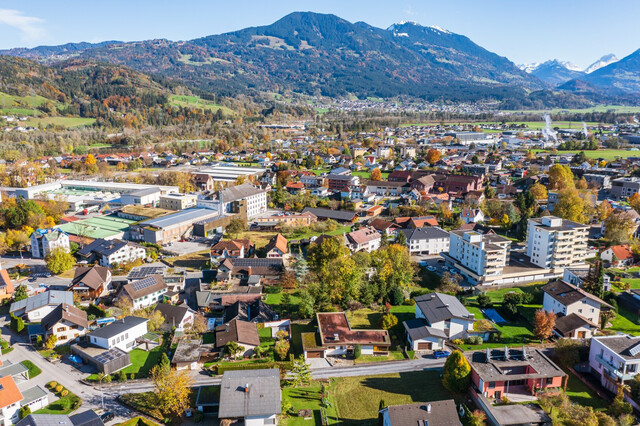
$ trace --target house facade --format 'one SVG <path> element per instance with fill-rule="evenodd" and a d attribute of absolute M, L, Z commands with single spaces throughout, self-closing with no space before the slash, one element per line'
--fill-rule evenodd
<path fill-rule="evenodd" d="M 56 336 L 56 346 L 68 343 L 86 334 L 88 327 L 87 312 L 77 308 L 74 306 L 63 303 L 59 305 L 44 318 L 41 320 L 41 328 L 44 333 L 44 339 L 45 341 L 52 335 Z"/>
<path fill-rule="evenodd" d="M 128 352 L 135 348 L 136 340 L 147 333 L 147 325 L 148 319 L 132 316 L 127 316 L 91 332 L 87 336 L 90 343 L 101 348 L 108 349 L 116 348 L 126 352 Z"/>
<path fill-rule="evenodd" d="M 56 228 L 52 228 L 48 229 L 38 229 L 33 232 L 30 237 L 31 243 L 31 253 L 33 258 L 44 258 L 52 251 L 58 248 L 60 248 L 68 252 L 70 249 L 69 235 L 64 232 Z"/>
<path fill-rule="evenodd" d="M 134 310 L 136 309 L 148 307 L 162 300 L 164 294 L 168 291 L 168 287 L 162 275 L 158 274 L 154 274 L 123 286 L 119 297 L 128 297 L 131 301 Z"/>
<path fill-rule="evenodd" d="M 599 380 L 601 385 L 613 393 L 617 392 L 618 387 L 632 380 L 640 371 L 640 336 L 620 335 L 615 335 L 611 336 L 597 336 L 592 338 L 590 347 L 589 358 L 589 364 L 591 371 Z"/>
<path fill-rule="evenodd" d="M 449 233 L 438 227 L 424 227 L 420 228 L 413 228 L 398 230 L 405 234 L 408 248 L 411 255 L 425 254 L 429 255 L 438 254 L 449 251 L 449 245 L 450 237 Z"/>
<path fill-rule="evenodd" d="M 426 326 L 443 332 L 447 339 L 461 339 L 467 337 L 468 332 L 473 331 L 474 315 L 469 312 L 456 297 L 449 295 L 435 292 L 419 296 L 415 298 L 416 306 L 415 315 L 416 319 L 424 319 L 426 322 Z"/>

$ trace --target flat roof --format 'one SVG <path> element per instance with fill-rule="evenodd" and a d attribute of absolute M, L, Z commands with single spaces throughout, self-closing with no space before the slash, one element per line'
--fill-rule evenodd
<path fill-rule="evenodd" d="M 477 351 L 465 352 L 464 354 L 473 369 L 481 379 L 488 382 L 518 380 L 523 379 L 537 379 L 563 376 L 567 375 L 539 349 L 529 348 L 507 348 L 505 347 L 508 352 L 508 356 L 505 356 L 505 350 L 497 348 Z M 490 358 L 487 360 L 487 352 Z"/>
<path fill-rule="evenodd" d="M 178 225 L 184 222 L 191 222 L 193 223 L 205 219 L 209 217 L 218 215 L 218 211 L 204 208 L 190 208 L 173 214 L 140 222 L 140 225 L 146 226 L 150 226 L 158 228 L 166 228 Z"/>
<path fill-rule="evenodd" d="M 127 219 L 111 215 L 106 216 L 99 216 L 73 222 L 58 226 L 58 228 L 69 234 L 83 236 L 95 239 L 111 237 L 122 233 L 128 230 L 130 226 L 136 222 L 135 220 Z"/>

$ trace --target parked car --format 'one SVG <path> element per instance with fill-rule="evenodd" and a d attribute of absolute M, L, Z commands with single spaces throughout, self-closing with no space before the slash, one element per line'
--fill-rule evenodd
<path fill-rule="evenodd" d="M 433 266 L 427 266 L 427 270 L 431 272 L 435 272 L 436 270 L 437 269 Z"/>
<path fill-rule="evenodd" d="M 100 416 L 101 421 L 104 423 L 106 423 L 114 419 L 115 418 L 115 414 L 113 412 L 107 411 Z"/>
<path fill-rule="evenodd" d="M 450 354 L 450 352 L 445 350 L 437 350 L 433 352 L 433 354 L 434 358 L 438 359 L 443 358 L 447 358 Z"/>

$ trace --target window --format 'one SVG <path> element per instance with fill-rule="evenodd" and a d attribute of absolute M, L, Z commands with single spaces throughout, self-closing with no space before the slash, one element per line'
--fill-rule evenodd
<path fill-rule="evenodd" d="M 494 389 L 495 387 L 495 382 L 489 382 L 489 389 Z"/>
<path fill-rule="evenodd" d="M 56 332 L 61 332 L 65 331 L 66 327 L 62 326 L 63 327 L 58 327 L 56 330 Z"/>
<path fill-rule="evenodd" d="M 553 377 L 547 377 L 546 379 L 546 383 L 547 385 L 551 385 L 553 382 Z"/>

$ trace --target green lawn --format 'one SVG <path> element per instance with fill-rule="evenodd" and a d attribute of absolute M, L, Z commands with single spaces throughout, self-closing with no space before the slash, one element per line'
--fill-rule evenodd
<path fill-rule="evenodd" d="M 391 348 L 392 352 L 401 352 L 405 344 L 405 334 L 403 322 L 415 318 L 415 306 L 411 305 L 391 306 L 391 312 L 397 317 L 398 321 L 397 325 L 388 330 L 391 338 Z M 347 312 L 350 326 L 355 329 L 359 328 L 364 329 L 380 329 L 379 322 L 382 315 L 382 311 L 376 311 L 368 308 L 365 308 L 354 311 Z M 385 360 L 382 358 L 378 358 L 379 361 Z M 391 355 L 397 357 L 400 355 Z"/>
<path fill-rule="evenodd" d="M 170 98 L 170 104 L 174 106 L 195 108 L 206 109 L 214 111 L 221 109 L 224 115 L 233 115 L 234 111 L 224 106 L 220 105 L 208 100 L 205 100 L 197 96 L 177 95 L 172 95 Z"/>
<path fill-rule="evenodd" d="M 323 232 L 318 232 L 311 230 L 307 232 L 303 233 L 299 233 L 295 232 L 292 234 L 286 236 L 289 240 L 294 239 L 308 239 L 314 236 L 320 236 Z M 351 232 L 353 226 L 339 226 L 334 230 L 323 233 L 330 236 L 340 235 Z"/>
<path fill-rule="evenodd" d="M 603 410 L 608 408 L 609 404 L 603 400 L 578 378 L 573 373 L 569 372 L 568 375 L 568 379 L 566 391 L 567 396 L 574 402 L 580 405 L 593 407 L 596 410 Z"/>
<path fill-rule="evenodd" d="M 36 377 L 43 372 L 43 371 L 32 362 L 28 360 L 24 360 L 20 363 L 27 368 L 28 368 L 28 375 L 29 379 L 32 379 Z"/>
<path fill-rule="evenodd" d="M 122 370 L 127 376 L 128 379 L 131 374 L 135 374 L 135 378 L 147 378 L 151 369 L 159 363 L 161 356 L 165 349 L 163 346 L 159 346 L 148 352 L 141 349 L 133 349 L 129 354 L 131 365 L 130 365 Z M 97 380 L 97 374 L 92 374 L 86 380 L 95 381 Z"/>
<path fill-rule="evenodd" d="M 118 424 L 115 426 L 158 426 L 159 424 L 151 421 L 143 417 L 139 416 Z"/>
<path fill-rule="evenodd" d="M 403 352 L 399 351 L 391 351 L 388 356 L 365 355 L 361 355 L 359 358 L 354 360 L 354 364 L 361 364 L 375 362 L 391 361 L 404 360 L 405 358 Z"/>
<path fill-rule="evenodd" d="M 30 118 L 26 123 L 32 126 L 37 127 L 41 125 L 46 126 L 52 125 L 65 127 L 70 128 L 92 125 L 96 120 L 95 118 L 69 117 L 39 117 L 35 118 Z"/>
<path fill-rule="evenodd" d="M 303 333 L 312 333 L 316 331 L 316 327 L 310 321 L 306 323 L 297 322 L 291 324 L 292 335 L 291 338 L 291 349 L 292 353 L 297 356 L 303 354 L 302 342 L 301 335 Z"/>
<path fill-rule="evenodd" d="M 631 289 L 635 289 L 640 288 L 640 278 L 624 278 L 620 281 L 624 283 L 629 283 Z"/>
<path fill-rule="evenodd" d="M 69 392 L 66 396 L 62 397 L 46 406 L 45 408 L 35 411 L 34 414 L 68 414 L 74 410 L 74 404 L 78 404 L 77 405 L 76 409 L 81 405 L 82 401 L 78 396 L 71 392 Z"/>
<path fill-rule="evenodd" d="M 322 384 L 317 382 L 312 382 L 309 387 L 297 388 L 285 387 L 282 391 L 282 399 L 285 404 L 290 403 L 295 413 L 303 409 L 313 410 L 313 420 L 309 421 L 296 416 L 284 417 L 281 423 L 284 426 L 301 426 L 313 424 L 321 424 L 322 396 L 321 397 Z M 329 425 L 338 424 L 339 420 L 336 411 L 334 403 L 325 408 L 328 422 Z"/>
<path fill-rule="evenodd" d="M 380 401 L 383 400 L 387 406 L 405 404 L 416 402 L 444 400 L 455 397 L 459 400 L 463 400 L 463 396 L 453 395 L 442 386 L 440 372 L 434 370 L 371 376 L 347 377 L 335 379 L 330 388 L 330 397 L 335 403 L 337 413 L 342 425 L 369 425 L 373 426 L 378 424 L 378 412 Z"/>
<path fill-rule="evenodd" d="M 285 311 L 285 307 L 282 304 L 282 299 L 284 292 L 279 292 L 277 293 L 269 293 L 266 298 L 265 303 L 271 306 L 272 309 L 279 313 L 283 313 Z M 299 292 L 297 291 L 289 292 L 290 296 L 290 305 L 289 312 L 297 312 L 299 308 L 300 301 Z"/>
<path fill-rule="evenodd" d="M 616 157 L 620 157 L 625 158 L 633 156 L 640 156 L 640 151 L 633 151 L 622 149 L 603 149 L 599 150 L 585 150 L 584 152 L 586 157 L 592 159 L 603 159 L 607 161 L 615 160 Z M 569 150 L 567 151 L 556 151 L 557 154 L 578 154 L 582 150 Z M 543 150 L 534 150 L 535 153 L 544 152 L 551 152 Z"/>
<path fill-rule="evenodd" d="M 614 331 L 621 332 L 633 335 L 640 335 L 640 330 L 639 319 L 637 315 L 629 311 L 623 307 L 619 307 L 618 312 L 615 318 L 611 322 L 612 325 L 609 329 Z"/>

